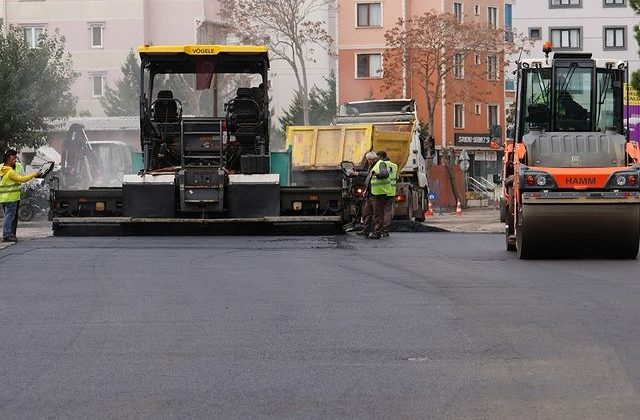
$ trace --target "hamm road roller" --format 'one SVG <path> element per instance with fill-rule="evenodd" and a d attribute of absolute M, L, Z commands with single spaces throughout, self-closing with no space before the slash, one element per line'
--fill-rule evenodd
<path fill-rule="evenodd" d="M 640 152 L 637 143 L 627 140 L 622 107 L 628 64 L 618 60 L 592 58 L 590 53 L 556 53 L 549 59 L 550 45 L 544 45 L 547 58 L 522 60 L 518 65 L 517 103 L 514 142 L 504 162 L 503 199 L 507 208 L 505 224 L 506 247 L 510 251 L 516 251 L 520 259 L 582 257 L 595 254 L 615 258 L 633 259 L 637 256 L 640 237 L 640 167 L 638 163 Z"/>

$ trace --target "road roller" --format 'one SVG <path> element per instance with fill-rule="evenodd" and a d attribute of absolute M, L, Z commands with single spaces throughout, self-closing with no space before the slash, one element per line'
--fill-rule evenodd
<path fill-rule="evenodd" d="M 507 251 L 516 251 L 519 259 L 585 257 L 597 255 L 610 258 L 633 259 L 637 257 L 640 240 L 640 150 L 636 142 L 630 141 L 624 122 L 624 92 L 628 66 L 626 62 L 609 59 L 596 59 L 587 53 L 551 53 L 551 44 L 544 43 L 545 59 L 524 59 L 518 63 L 516 115 L 513 139 L 506 144 L 503 174 L 503 200 L 506 206 L 505 237 Z M 492 127 L 492 137 L 501 138 L 500 127 Z"/>

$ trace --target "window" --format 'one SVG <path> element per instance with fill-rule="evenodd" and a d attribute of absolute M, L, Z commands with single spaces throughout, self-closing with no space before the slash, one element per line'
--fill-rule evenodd
<path fill-rule="evenodd" d="M 497 27 L 497 8 L 493 7 L 488 7 L 488 22 L 490 27 L 495 28 Z"/>
<path fill-rule="evenodd" d="M 481 63 L 481 59 L 479 54 L 475 54 L 475 65 L 480 65 Z"/>
<path fill-rule="evenodd" d="M 30 48 L 34 48 L 38 45 L 40 37 L 44 35 L 44 28 L 40 26 L 33 26 L 31 27 L 23 27 L 23 31 L 26 43 Z"/>
<path fill-rule="evenodd" d="M 357 54 L 356 62 L 357 60 L 356 78 L 382 78 L 381 68 L 382 70 L 382 54 Z"/>
<path fill-rule="evenodd" d="M 551 37 L 551 41 L 555 49 L 568 49 L 577 50 L 581 49 L 581 28 L 551 28 L 550 31 Z"/>
<path fill-rule="evenodd" d="M 357 27 L 377 27 L 381 26 L 381 3 L 364 3 L 360 4 L 357 4 Z"/>
<path fill-rule="evenodd" d="M 512 4 L 504 4 L 504 17 L 505 39 L 506 42 L 512 42 L 514 37 L 513 33 L 512 22 Z"/>
<path fill-rule="evenodd" d="M 606 7 L 625 7 L 626 5 L 626 0 L 603 0 L 603 6 Z"/>
<path fill-rule="evenodd" d="M 505 91 L 514 92 L 515 92 L 515 80 L 511 78 L 507 78 L 506 80 L 505 78 Z"/>
<path fill-rule="evenodd" d="M 474 107 L 474 111 L 476 115 L 480 115 L 481 113 L 481 105 L 480 103 L 476 103 Z"/>
<path fill-rule="evenodd" d="M 532 40 L 541 40 L 542 38 L 542 29 L 539 27 L 535 27 L 537 28 L 529 28 L 529 39 Z"/>
<path fill-rule="evenodd" d="M 493 125 L 498 125 L 499 106 L 497 105 L 488 105 L 488 128 L 489 128 Z"/>
<path fill-rule="evenodd" d="M 457 3 L 457 2 L 453 4 L 454 15 L 455 15 L 459 22 L 462 22 L 463 20 L 463 8 L 462 3 Z"/>
<path fill-rule="evenodd" d="M 559 8 L 578 7 L 582 7 L 582 0 L 549 0 L 550 9 L 551 8 Z"/>
<path fill-rule="evenodd" d="M 474 12 L 475 16 L 479 16 L 480 14 L 480 5 L 476 4 L 474 6 Z"/>
<path fill-rule="evenodd" d="M 457 54 L 452 58 L 454 58 L 453 63 L 453 69 L 454 77 L 460 79 L 464 78 L 464 56 L 461 54 Z"/>
<path fill-rule="evenodd" d="M 604 50 L 615 49 L 626 49 L 626 27 L 604 27 Z"/>
<path fill-rule="evenodd" d="M 488 80 L 497 80 L 498 78 L 498 74 L 497 57 L 495 56 L 488 56 L 487 59 L 487 76 Z"/>
<path fill-rule="evenodd" d="M 104 24 L 91 24 L 89 27 L 90 31 L 91 43 L 91 48 L 103 48 L 103 38 Z"/>
<path fill-rule="evenodd" d="M 92 95 L 95 97 L 99 97 L 103 96 L 104 86 L 104 79 L 105 75 L 102 73 L 98 73 L 94 74 L 91 74 L 90 76 L 92 87 Z"/>
<path fill-rule="evenodd" d="M 459 103 L 455 103 L 457 104 L 454 104 L 454 128 L 464 128 L 464 105 Z"/>

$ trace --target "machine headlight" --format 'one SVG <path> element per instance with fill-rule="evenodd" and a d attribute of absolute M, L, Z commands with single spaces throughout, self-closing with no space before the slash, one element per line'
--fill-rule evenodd
<path fill-rule="evenodd" d="M 626 177 L 623 175 L 618 175 L 616 178 L 616 183 L 618 186 L 622 186 L 626 185 L 627 181 Z"/>
<path fill-rule="evenodd" d="M 536 178 L 536 184 L 541 187 L 546 185 L 547 181 L 547 180 L 546 176 L 542 175 L 538 175 Z"/>

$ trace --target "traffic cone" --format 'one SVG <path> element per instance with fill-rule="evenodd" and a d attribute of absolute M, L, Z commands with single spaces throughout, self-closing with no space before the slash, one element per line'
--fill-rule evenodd
<path fill-rule="evenodd" d="M 462 214 L 461 204 L 459 198 L 457 201 L 456 212 L 456 216 L 461 216 Z"/>
<path fill-rule="evenodd" d="M 425 213 L 425 217 L 429 217 L 434 215 L 432 204 L 432 202 L 430 201 L 428 201 L 428 209 Z"/>

